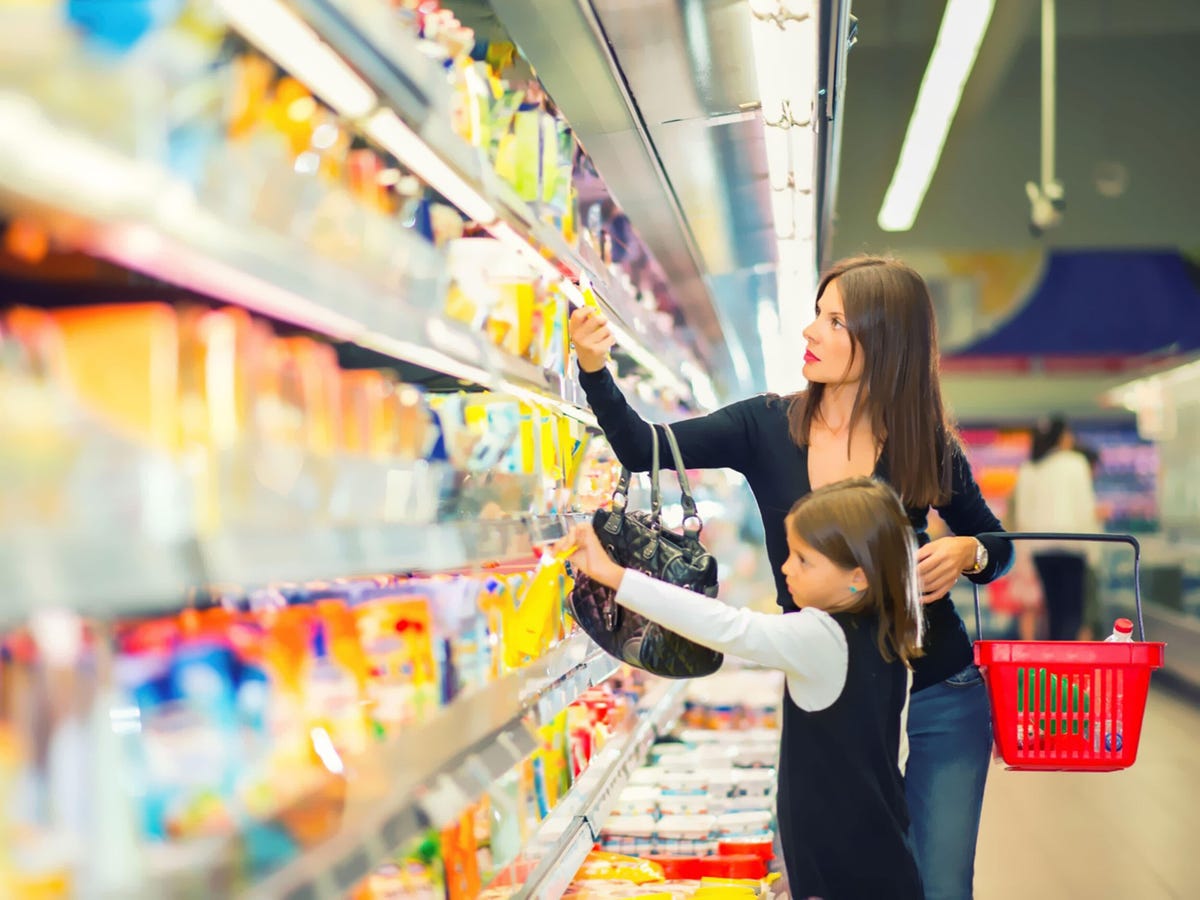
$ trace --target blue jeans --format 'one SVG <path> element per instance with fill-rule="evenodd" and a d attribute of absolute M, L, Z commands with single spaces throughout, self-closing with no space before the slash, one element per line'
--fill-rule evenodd
<path fill-rule="evenodd" d="M 908 718 L 909 755 L 906 772 L 906 794 L 910 818 L 910 835 L 927 900 L 969 900 L 973 895 L 974 859 L 982 804 L 993 739 L 988 698 L 980 671 L 973 664 L 945 681 L 911 694 Z"/>

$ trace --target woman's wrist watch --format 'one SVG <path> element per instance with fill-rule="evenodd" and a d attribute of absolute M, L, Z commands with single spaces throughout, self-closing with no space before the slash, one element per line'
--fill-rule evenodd
<path fill-rule="evenodd" d="M 963 574 L 970 575 L 976 575 L 983 571 L 987 566 L 989 557 L 986 546 L 979 540 L 975 538 L 976 547 L 973 565 L 965 570 Z"/>

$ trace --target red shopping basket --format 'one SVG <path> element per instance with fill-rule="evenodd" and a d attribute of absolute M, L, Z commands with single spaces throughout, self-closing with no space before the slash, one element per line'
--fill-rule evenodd
<path fill-rule="evenodd" d="M 1031 771 L 1115 771 L 1130 767 L 1136 761 L 1151 673 L 1164 665 L 1165 643 L 1145 642 L 1140 591 L 1140 545 L 1130 534 L 998 533 L 993 536 L 1022 540 L 1061 540 L 1128 543 L 1134 548 L 1134 587 L 1139 641 L 1128 643 L 1093 641 L 1013 641 L 983 640 L 978 584 L 974 592 L 977 639 L 974 652 L 976 664 L 983 670 L 990 698 L 995 739 L 1002 758 L 1009 769 Z"/>

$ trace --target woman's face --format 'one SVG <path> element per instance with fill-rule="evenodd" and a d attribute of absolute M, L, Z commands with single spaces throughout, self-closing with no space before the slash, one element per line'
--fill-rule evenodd
<path fill-rule="evenodd" d="M 846 326 L 846 317 L 838 279 L 834 279 L 826 287 L 817 304 L 817 319 L 803 331 L 807 345 L 804 357 L 803 374 L 809 382 L 833 385 L 857 383 L 863 376 L 864 361 L 862 352 L 854 353 L 854 342 Z"/>

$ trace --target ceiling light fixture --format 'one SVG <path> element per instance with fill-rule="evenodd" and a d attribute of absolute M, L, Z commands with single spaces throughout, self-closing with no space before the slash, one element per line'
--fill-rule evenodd
<path fill-rule="evenodd" d="M 877 219 L 880 228 L 888 232 L 907 231 L 913 225 L 936 168 L 967 79 L 972 69 L 994 8 L 994 0 L 948 0 L 932 54 L 921 84 L 896 167 Z"/>
<path fill-rule="evenodd" d="M 815 180 L 815 134 L 812 128 L 812 113 L 817 77 L 817 33 L 816 20 L 810 0 L 750 0 L 751 32 L 764 127 L 764 138 L 776 236 L 783 240 L 810 233 L 815 223 L 798 217 L 798 213 L 807 213 L 812 205 L 793 202 L 795 194 L 811 194 Z"/>
<path fill-rule="evenodd" d="M 764 142 L 777 249 L 775 272 L 776 305 L 760 302 L 757 321 L 768 390 L 784 393 L 801 388 L 805 383 L 798 366 L 789 365 L 790 349 L 803 344 L 802 330 L 812 317 L 810 300 L 818 269 L 814 236 L 816 231 L 816 134 L 812 124 L 818 80 L 818 16 L 812 0 L 750 0 L 751 32 L 764 126 Z"/>

